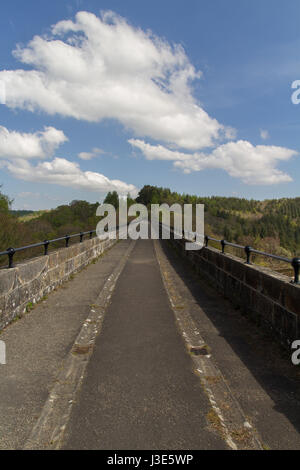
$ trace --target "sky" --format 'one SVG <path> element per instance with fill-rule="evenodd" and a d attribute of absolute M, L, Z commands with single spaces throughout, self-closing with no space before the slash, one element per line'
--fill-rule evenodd
<path fill-rule="evenodd" d="M 2 0 L 0 23 L 0 182 L 3 192 L 14 199 L 13 209 L 47 209 L 79 199 L 100 203 L 108 191 L 134 195 L 146 184 L 168 187 L 177 192 L 207 196 L 217 195 L 264 199 L 300 196 L 300 90 L 300 41 L 299 26 L 300 4 L 298 0 L 187 0 L 144 1 L 140 0 L 53 0 L 49 2 L 45 0 Z"/>

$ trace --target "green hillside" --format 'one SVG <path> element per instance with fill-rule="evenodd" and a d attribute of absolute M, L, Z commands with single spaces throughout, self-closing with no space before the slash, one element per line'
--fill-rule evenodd
<path fill-rule="evenodd" d="M 168 188 L 163 188 L 147 185 L 141 189 L 136 201 L 131 199 L 129 203 L 139 202 L 148 205 L 152 203 L 166 203 L 170 205 L 174 203 L 185 204 L 203 203 L 205 207 L 205 230 L 206 234 L 220 239 L 224 238 L 229 241 L 243 245 L 250 245 L 260 250 L 288 257 L 300 255 L 300 198 L 289 198 L 260 201 L 233 197 L 222 197 L 218 196 L 206 197 L 184 194 L 173 192 Z M 8 197 L 0 193 L 0 251 L 4 251 L 10 246 L 16 247 L 29 244 L 86 230 L 95 229 L 99 219 L 95 216 L 98 203 L 92 204 L 85 201 L 73 201 L 68 205 L 63 205 L 49 211 L 10 211 L 11 202 Z M 280 266 L 272 261 L 257 257 L 256 262 L 264 264 L 270 264 L 277 269 L 286 270 L 287 266 Z M 118 200 L 116 193 L 109 193 L 104 201 L 113 203 L 117 208 Z M 236 252 L 240 256 L 244 255 Z"/>

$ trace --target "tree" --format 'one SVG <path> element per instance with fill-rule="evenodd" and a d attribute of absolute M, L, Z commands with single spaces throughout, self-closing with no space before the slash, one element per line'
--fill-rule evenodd
<path fill-rule="evenodd" d="M 4 193 L 0 192 L 0 211 L 3 212 L 7 213 L 10 211 L 11 205 L 13 201 L 14 200 L 10 200 L 8 196 L 3 194 Z M 2 185 L 0 185 L 0 190 L 2 187 Z"/>
<path fill-rule="evenodd" d="M 163 188 L 158 188 L 154 186 L 149 185 L 145 185 L 140 191 L 136 200 L 139 203 L 146 205 L 151 204 L 153 199 L 155 199 L 156 203 L 159 203 L 160 201 L 159 195 L 160 191 Z"/>
<path fill-rule="evenodd" d="M 129 207 L 134 204 L 135 204 L 136 201 L 135 200 L 131 198 L 130 193 L 128 193 L 127 196 L 127 207 Z"/>
<path fill-rule="evenodd" d="M 104 201 L 105 204 L 110 204 L 114 206 L 117 210 L 119 206 L 119 197 L 117 192 L 115 191 L 112 192 L 108 192 L 108 193 L 105 198 Z"/>
<path fill-rule="evenodd" d="M 16 218 L 10 213 L 10 209 L 12 201 L 9 197 L 0 192 L 0 251 L 6 250 L 9 246 L 16 245 L 18 241 L 17 225 L 18 223 Z"/>

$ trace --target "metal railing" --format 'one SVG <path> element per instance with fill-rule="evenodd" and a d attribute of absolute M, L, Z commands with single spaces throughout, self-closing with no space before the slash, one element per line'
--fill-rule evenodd
<path fill-rule="evenodd" d="M 223 254 L 225 254 L 225 247 L 228 246 L 235 248 L 240 249 L 244 251 L 246 255 L 246 264 L 251 264 L 251 253 L 260 255 L 274 259 L 278 261 L 289 263 L 292 267 L 294 271 L 294 277 L 293 284 L 300 284 L 300 257 L 295 257 L 291 259 L 275 255 L 258 250 L 255 249 L 250 246 L 244 246 L 232 243 L 225 240 L 224 239 L 220 240 L 209 236 L 205 236 L 205 246 L 208 247 L 209 241 L 213 241 L 221 244 L 221 249 Z"/>
<path fill-rule="evenodd" d="M 264 256 L 283 262 L 289 263 L 292 267 L 294 271 L 294 278 L 293 282 L 296 284 L 300 284 L 300 257 L 295 257 L 291 259 L 256 250 L 250 246 L 244 246 L 232 243 L 225 240 L 224 239 L 220 240 L 206 235 L 204 238 L 206 247 L 208 247 L 209 241 L 212 241 L 221 244 L 222 253 L 225 254 L 225 247 L 228 246 L 243 250 L 246 255 L 246 264 L 251 264 L 251 253 Z M 69 240 L 78 237 L 81 244 L 85 235 L 89 235 L 90 240 L 96 232 L 96 230 L 89 230 L 91 231 L 77 233 L 72 235 L 67 235 L 54 239 L 49 240 L 17 248 L 10 247 L 6 251 L 0 252 L 0 256 L 8 256 L 8 268 L 13 268 L 13 258 L 16 253 L 29 249 L 40 247 L 44 246 L 44 255 L 48 255 L 48 249 L 50 244 L 60 241 L 65 240 L 65 246 L 69 248 Z M 121 225 L 117 230 L 121 228 Z"/>
<path fill-rule="evenodd" d="M 54 239 L 49 240 L 45 240 L 42 242 L 37 243 L 17 248 L 10 247 L 6 251 L 0 252 L 0 256 L 8 255 L 8 268 L 14 268 L 13 259 L 15 254 L 22 251 L 33 248 L 44 247 L 44 255 L 48 255 L 49 245 L 53 243 L 65 240 L 65 247 L 69 247 L 69 243 L 70 239 L 78 237 L 81 244 L 85 235 L 89 235 L 90 240 L 96 231 L 97 230 L 89 230 L 91 231 L 77 233 L 72 235 L 67 235 Z"/>
<path fill-rule="evenodd" d="M 294 271 L 294 278 L 292 282 L 295 284 L 300 285 L 300 257 L 295 257 L 291 259 L 268 253 L 255 249 L 250 246 L 245 246 L 229 242 L 224 239 L 218 239 L 205 235 L 204 238 L 205 247 L 208 247 L 208 243 L 211 241 L 221 244 L 221 250 L 224 255 L 225 253 L 225 247 L 227 246 L 243 250 L 246 255 L 246 264 L 251 265 L 251 253 L 256 254 L 271 258 L 279 261 L 289 263 Z M 186 232 L 182 230 L 181 238 L 188 240 L 195 239 L 195 233 Z M 174 235 L 174 227 L 168 227 Z M 160 225 L 162 229 L 164 225 L 160 221 Z M 178 232 L 177 235 L 180 235 Z"/>

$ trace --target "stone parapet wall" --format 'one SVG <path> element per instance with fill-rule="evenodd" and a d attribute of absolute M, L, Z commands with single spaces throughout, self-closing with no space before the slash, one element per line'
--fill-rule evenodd
<path fill-rule="evenodd" d="M 229 254 L 223 254 L 219 251 L 211 247 L 204 247 L 198 251 L 185 251 L 183 240 L 171 240 L 172 244 L 176 245 L 180 253 L 188 259 L 197 273 L 214 287 L 238 309 L 256 322 L 259 326 L 277 337 L 280 342 L 288 349 L 293 341 L 300 338 L 300 286 L 292 283 L 290 278 L 275 272 L 268 268 L 246 263 L 241 259 Z"/>
<path fill-rule="evenodd" d="M 17 265 L 13 268 L 0 270 L 0 330 L 9 324 L 16 318 L 21 316 L 26 312 L 28 305 L 36 303 L 59 285 L 70 278 L 71 275 L 81 270 L 116 242 L 116 240 L 109 240 L 101 241 L 97 238 L 93 238 L 77 244 L 51 252 L 47 255 L 32 259 Z"/>

